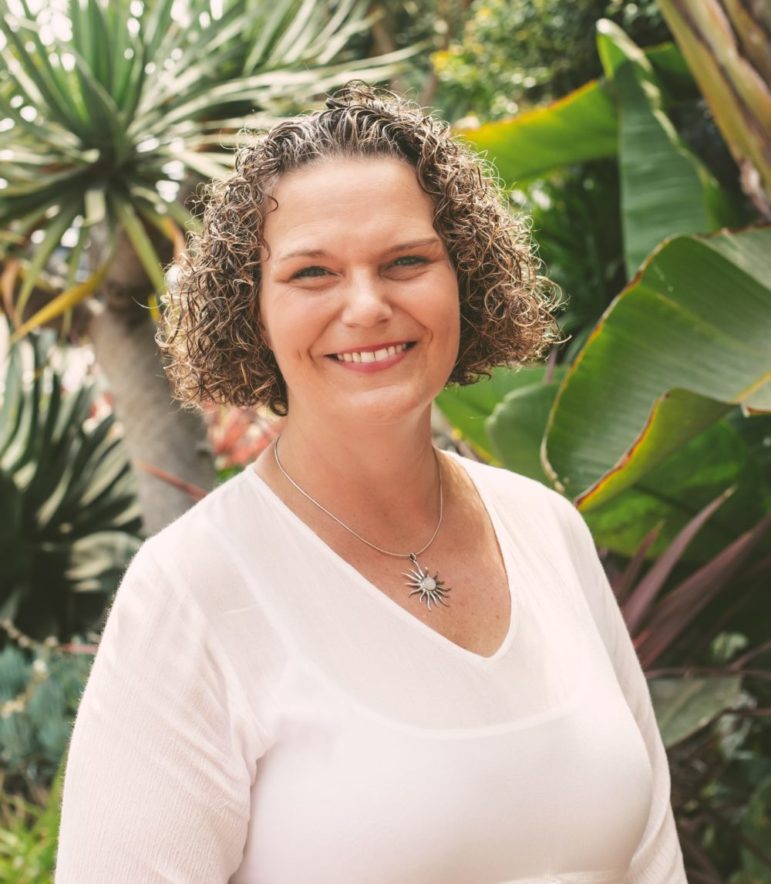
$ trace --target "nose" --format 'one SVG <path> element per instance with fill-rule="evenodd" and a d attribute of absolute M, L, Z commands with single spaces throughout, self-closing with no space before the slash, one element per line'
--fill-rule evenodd
<path fill-rule="evenodd" d="M 352 277 L 344 292 L 344 301 L 342 309 L 341 318 L 346 325 L 353 326 L 371 327 L 389 319 L 393 313 L 387 290 L 387 283 L 375 275 L 368 273 L 361 273 Z"/>

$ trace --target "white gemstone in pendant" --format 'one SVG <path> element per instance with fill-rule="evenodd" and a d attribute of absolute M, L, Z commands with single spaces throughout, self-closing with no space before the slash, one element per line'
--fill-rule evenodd
<path fill-rule="evenodd" d="M 412 588 L 410 596 L 418 594 L 418 601 L 424 601 L 430 612 L 432 602 L 436 605 L 441 604 L 448 607 L 445 597 L 450 591 L 450 587 L 445 587 L 437 572 L 432 577 L 427 570 L 421 567 L 415 554 L 411 554 L 409 557 L 414 567 L 411 571 L 402 573 L 408 580 L 408 586 Z"/>

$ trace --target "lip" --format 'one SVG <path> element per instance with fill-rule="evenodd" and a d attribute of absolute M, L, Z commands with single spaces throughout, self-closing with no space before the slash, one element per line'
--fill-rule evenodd
<path fill-rule="evenodd" d="M 343 369 L 361 373 L 374 373 L 386 370 L 400 362 L 410 354 L 416 347 L 416 343 L 413 341 L 413 346 L 399 351 L 391 357 L 375 362 L 348 362 L 336 359 L 332 356 L 326 357 L 333 363 Z M 379 344 L 375 347 L 359 348 L 351 350 L 337 351 L 342 353 L 349 352 L 366 352 L 379 349 L 385 346 L 395 346 L 401 343 L 410 343 L 405 341 L 388 344 Z"/>

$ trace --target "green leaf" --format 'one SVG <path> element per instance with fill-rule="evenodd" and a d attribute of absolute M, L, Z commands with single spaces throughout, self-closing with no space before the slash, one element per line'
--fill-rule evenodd
<path fill-rule="evenodd" d="M 723 710 L 733 708 L 741 699 L 741 676 L 736 676 L 705 678 L 657 678 L 650 681 L 649 686 L 659 728 L 665 747 L 671 747 L 698 731 Z"/>
<path fill-rule="evenodd" d="M 222 179 L 232 172 L 232 155 L 222 153 L 183 151 L 170 154 L 173 158 L 181 160 L 186 166 L 206 179 Z"/>
<path fill-rule="evenodd" d="M 618 143 L 618 128 L 616 110 L 606 84 L 602 82 L 593 81 L 554 103 L 519 114 L 513 119 L 487 124 L 474 129 L 464 129 L 457 134 L 479 150 L 484 150 L 508 185 L 520 183 L 559 167 L 592 159 L 615 156 Z"/>
<path fill-rule="evenodd" d="M 658 536 L 647 555 L 655 559 L 664 553 L 681 530 L 701 511 L 730 487 L 735 489 L 690 542 L 680 558 L 682 563 L 701 564 L 712 559 L 716 550 L 723 548 L 755 525 L 767 511 L 762 471 L 757 460 L 734 425 L 726 417 L 688 441 L 643 477 L 605 502 L 584 508 L 586 520 L 598 545 L 624 557 L 633 556 L 648 532 L 659 526 Z"/>
<path fill-rule="evenodd" d="M 105 262 L 96 272 L 92 274 L 83 282 L 67 289 L 47 303 L 17 329 L 13 336 L 14 340 L 18 339 L 33 329 L 51 321 L 94 294 L 102 282 L 109 267 Z M 108 252 L 112 253 L 113 249 L 111 247 Z"/>
<path fill-rule="evenodd" d="M 368 4 L 359 0 L 343 0 L 337 6 L 328 22 L 317 35 L 313 44 L 307 52 L 314 55 L 318 52 L 318 58 L 320 62 L 325 64 L 329 62 L 341 51 L 352 36 L 365 30 L 373 25 L 377 12 L 365 18 Z"/>
<path fill-rule="evenodd" d="M 679 48 L 673 43 L 667 43 L 647 48 L 643 50 L 655 73 L 657 80 L 666 87 L 665 93 L 674 93 L 692 98 L 698 98 L 700 93 L 683 55 Z"/>
<path fill-rule="evenodd" d="M 71 50 L 81 87 L 83 100 L 88 113 L 88 135 L 98 143 L 105 141 L 105 134 L 111 136 L 108 140 L 115 153 L 116 162 L 120 163 L 130 155 L 133 145 L 125 130 L 125 119 L 116 102 L 94 75 L 86 61 L 75 51 Z"/>
<path fill-rule="evenodd" d="M 504 398 L 511 391 L 529 387 L 542 382 L 546 369 L 542 366 L 514 369 L 500 367 L 493 369 L 490 378 L 484 378 L 473 384 L 464 386 L 452 385 L 445 388 L 435 400 L 438 407 L 462 438 L 469 442 L 490 460 L 496 459 L 488 432 L 487 420 Z"/>
<path fill-rule="evenodd" d="M 621 176 L 622 216 L 627 273 L 631 278 L 648 254 L 667 237 L 675 234 L 708 233 L 729 220 L 721 211 L 720 188 L 709 171 L 686 146 L 663 111 L 661 92 L 650 63 L 640 49 L 612 22 L 601 19 L 597 25 L 599 50 L 607 76 L 611 78 L 619 100 L 619 160 Z"/>
<path fill-rule="evenodd" d="M 541 445 L 547 421 L 559 384 L 556 379 L 548 383 L 534 384 L 522 389 L 512 391 L 495 410 L 487 423 L 488 432 L 494 451 L 502 463 L 511 470 L 547 484 L 550 480 L 541 463 Z"/>
<path fill-rule="evenodd" d="M 588 509 L 596 499 L 605 500 L 632 484 L 664 458 L 721 413 L 721 407 L 702 402 L 702 398 L 725 404 L 740 404 L 747 410 L 770 411 L 771 403 L 771 269 L 767 257 L 771 249 L 771 227 L 735 233 L 726 232 L 708 237 L 675 237 L 651 256 L 636 280 L 613 301 L 565 377 L 549 419 L 545 451 L 554 482 Z M 671 404 L 656 401 L 676 388 L 688 392 L 671 395 Z M 676 433 L 676 446 L 668 439 Z"/>
<path fill-rule="evenodd" d="M 289 26 L 281 36 L 272 53 L 275 57 L 285 59 L 290 63 L 295 61 L 302 56 L 303 52 L 313 37 L 312 30 L 308 27 L 317 7 L 317 0 L 302 0 L 299 8 L 292 16 Z"/>
<path fill-rule="evenodd" d="M 77 115 L 66 82 L 66 74 L 61 68 L 57 71 L 53 68 L 47 49 L 43 46 L 37 27 L 22 25 L 25 38 L 30 41 L 37 51 L 32 55 L 17 32 L 0 15 L 0 27 L 16 48 L 17 56 L 30 78 L 36 85 L 42 98 L 47 102 L 49 110 L 66 129 L 77 123 Z M 33 19 L 25 0 L 21 1 L 28 19 Z"/>
<path fill-rule="evenodd" d="M 0 607 L 41 634 L 27 630 L 36 640 L 58 630 L 72 634 L 71 629 L 93 628 L 99 600 L 84 617 L 62 594 L 79 590 L 94 590 L 106 594 L 113 591 L 127 562 L 139 544 L 140 517 L 135 488 L 126 484 L 133 479 L 121 440 L 108 432 L 115 422 L 113 415 L 99 422 L 92 431 L 86 424 L 94 404 L 94 388 L 87 382 L 71 395 L 62 390 L 60 376 L 52 366 L 53 331 L 47 330 L 15 344 L 0 377 L 3 400 L 0 410 L 0 434 L 3 438 L 0 460 L 0 543 L 3 567 L 0 571 Z M 28 369 L 32 361 L 31 379 L 21 374 L 22 362 Z M 67 350 L 59 350 L 56 356 L 67 364 Z M 0 318 L 0 334 L 6 324 Z"/>
<path fill-rule="evenodd" d="M 112 194 L 111 198 L 114 206 L 116 215 L 125 230 L 140 261 L 157 293 L 165 289 L 166 284 L 160 260 L 134 208 L 129 201 L 116 194 Z"/>
<path fill-rule="evenodd" d="M 36 250 L 16 302 L 15 307 L 19 315 L 23 315 L 29 297 L 45 264 L 55 249 L 60 243 L 63 235 L 70 227 L 74 219 L 81 209 L 80 203 L 73 201 L 67 205 L 61 206 L 57 215 L 47 227 L 44 238 Z"/>
<path fill-rule="evenodd" d="M 141 30 L 144 35 L 144 44 L 146 48 L 146 58 L 148 63 L 155 61 L 158 50 L 172 23 L 172 8 L 174 0 L 156 0 L 156 2 L 143 4 Z"/>
<path fill-rule="evenodd" d="M 2 389 L 2 402 L 0 406 L 0 458 L 4 457 L 4 453 L 17 431 L 22 412 L 22 375 L 23 371 L 21 349 L 17 346 L 11 346 L 8 351 L 3 361 L 4 377 L 4 389 Z M 2 331 L 7 332 L 7 328 L 3 320 Z"/>
<path fill-rule="evenodd" d="M 648 473 L 654 467 L 681 448 L 686 442 L 729 412 L 733 406 L 675 387 L 657 398 L 636 442 L 598 483 L 582 496 L 582 508 L 586 511 L 610 499 Z"/>

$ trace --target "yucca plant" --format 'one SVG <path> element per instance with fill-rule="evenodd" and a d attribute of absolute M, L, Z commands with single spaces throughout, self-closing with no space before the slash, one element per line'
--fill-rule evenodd
<path fill-rule="evenodd" d="M 39 641 L 52 635 L 66 641 L 76 631 L 98 627 L 103 610 L 126 565 L 141 542 L 141 518 L 135 483 L 113 414 L 97 419 L 92 411 L 97 392 L 93 383 L 85 383 L 76 391 L 64 391 L 61 376 L 66 367 L 66 352 L 55 349 L 53 331 L 45 330 L 17 343 L 6 354 L 0 339 L 0 562 L 0 616 Z M 0 338 L 8 336 L 5 322 L 0 318 Z"/>
<path fill-rule="evenodd" d="M 0 155 L 4 160 L 0 191 L 0 263 L 4 263 L 4 299 L 18 335 L 80 304 L 89 304 L 88 327 L 99 363 L 107 374 L 133 459 L 209 489 L 215 473 L 201 418 L 172 407 L 153 337 L 152 314 L 165 283 L 162 265 L 182 243 L 184 227 L 195 223 L 185 202 L 197 181 L 227 174 L 241 127 L 259 127 L 310 103 L 324 92 L 354 77 L 383 81 L 411 54 L 407 50 L 374 59 L 354 60 L 347 48 L 351 37 L 370 27 L 366 0 L 224 0 L 69 0 L 66 6 L 13 0 L 0 16 Z M 189 505 L 189 497 L 139 471 L 140 493 L 150 532 L 156 530 Z M 32 297 L 42 301 L 29 316 Z"/>

